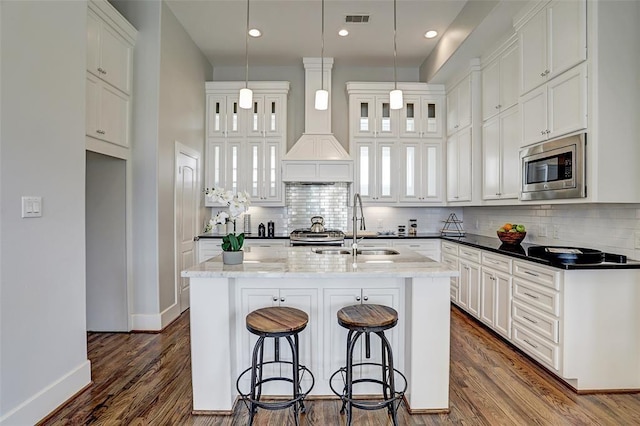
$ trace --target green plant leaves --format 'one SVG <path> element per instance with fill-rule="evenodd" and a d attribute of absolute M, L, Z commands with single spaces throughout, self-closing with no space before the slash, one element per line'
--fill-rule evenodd
<path fill-rule="evenodd" d="M 223 251 L 241 251 L 244 241 L 244 233 L 237 235 L 230 233 L 222 238 L 222 243 L 221 247 Z"/>

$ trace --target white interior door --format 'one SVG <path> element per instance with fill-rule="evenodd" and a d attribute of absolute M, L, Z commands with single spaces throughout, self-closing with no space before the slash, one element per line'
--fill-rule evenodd
<path fill-rule="evenodd" d="M 198 196 L 199 155 L 178 143 L 177 142 L 176 150 L 175 213 L 176 245 L 176 288 L 181 312 L 187 309 L 190 303 L 189 294 L 189 279 L 181 277 L 181 271 L 194 265 L 196 261 L 195 245 L 194 238 L 198 232 L 198 212 L 197 208 Z"/>

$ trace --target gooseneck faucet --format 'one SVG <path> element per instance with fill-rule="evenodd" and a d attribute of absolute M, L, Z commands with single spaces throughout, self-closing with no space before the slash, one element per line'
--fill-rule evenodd
<path fill-rule="evenodd" d="M 360 230 L 366 230 L 365 221 L 363 210 L 361 197 L 359 193 L 355 193 L 353 201 L 353 223 L 352 227 L 353 233 L 352 256 L 357 256 L 357 245 L 358 241 L 357 238 L 357 227 L 358 219 L 360 222 Z M 360 210 L 360 220 L 357 215 L 357 208 L 359 204 Z"/>

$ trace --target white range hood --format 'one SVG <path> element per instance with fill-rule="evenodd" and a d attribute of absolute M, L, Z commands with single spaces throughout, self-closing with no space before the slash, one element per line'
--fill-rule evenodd
<path fill-rule="evenodd" d="M 301 137 L 286 154 L 282 163 L 283 168 L 282 177 L 284 182 L 317 182 L 321 183 L 332 182 L 353 182 L 353 161 L 342 145 L 334 136 L 331 131 L 331 71 L 333 64 L 333 58 L 324 58 L 324 65 L 321 64 L 321 58 L 302 58 L 305 69 L 305 131 Z M 321 88 L 321 75 L 323 79 L 324 88 L 329 90 L 329 106 L 327 110 L 321 111 L 314 109 L 315 92 Z"/>

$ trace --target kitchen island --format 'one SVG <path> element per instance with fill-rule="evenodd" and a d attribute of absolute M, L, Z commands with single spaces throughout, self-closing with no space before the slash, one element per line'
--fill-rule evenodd
<path fill-rule="evenodd" d="M 337 324 L 336 311 L 345 306 L 360 303 L 377 303 L 393 307 L 398 311 L 399 323 L 389 334 L 397 369 L 403 372 L 408 380 L 406 399 L 410 413 L 448 412 L 449 399 L 450 277 L 458 275 L 456 271 L 408 249 L 398 248 L 394 254 L 373 251 L 355 256 L 348 254 L 322 254 L 309 247 L 251 247 L 245 249 L 244 263 L 240 265 L 224 265 L 219 255 L 181 273 L 190 280 L 191 354 L 194 413 L 231 413 L 237 397 L 236 378 L 248 366 L 254 338 L 245 328 L 245 315 L 260 307 L 279 305 L 303 309 L 309 316 L 309 326 L 300 334 L 301 362 L 312 371 L 316 382 L 310 395 L 333 395 L 328 380 L 333 372 L 344 365 L 346 349 L 346 331 Z M 262 393 L 269 395 L 290 392 L 288 388 L 280 389 L 275 384 Z M 379 347 L 372 339 L 372 362 Z M 310 377 L 303 377 L 303 387 L 310 384 Z M 361 393 L 373 393 L 370 389 L 362 388 Z M 265 348 L 265 354 L 272 354 L 273 349 Z M 282 345 L 283 358 L 288 357 Z"/>

